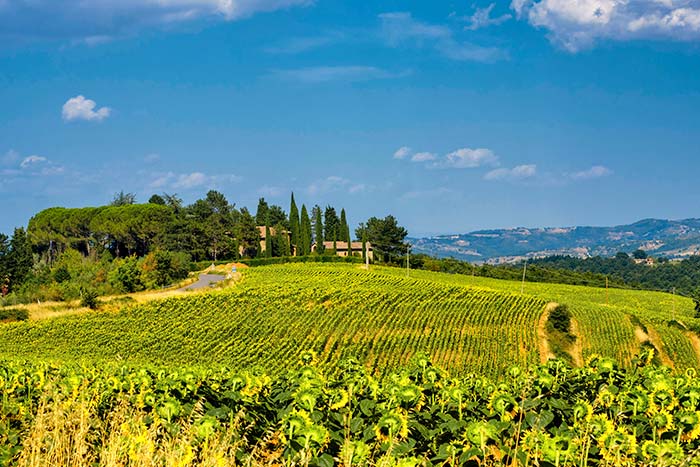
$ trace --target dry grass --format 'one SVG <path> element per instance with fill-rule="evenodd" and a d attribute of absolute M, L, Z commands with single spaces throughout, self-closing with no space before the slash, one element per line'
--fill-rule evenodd
<path fill-rule="evenodd" d="M 242 273 L 229 274 L 234 265 L 239 270 L 249 267 L 241 263 L 231 263 L 221 265 L 191 274 L 188 278 L 169 287 L 163 289 L 100 297 L 100 311 L 117 312 L 127 303 L 143 303 L 182 295 L 206 292 L 206 290 L 196 291 L 187 291 L 181 290 L 196 281 L 200 273 L 215 273 L 228 276 L 228 280 L 222 282 L 221 286 L 227 286 L 242 280 Z M 95 311 L 81 305 L 79 300 L 61 302 L 51 301 L 14 306 L 12 308 L 27 309 L 30 320 L 41 320 L 86 313 Z"/>
<path fill-rule="evenodd" d="M 200 466 L 205 467 L 218 467 L 239 465 L 234 453 L 243 445 L 244 439 L 239 435 L 238 424 L 232 423 L 224 430 L 215 431 L 206 437 L 197 429 L 196 416 L 172 430 L 168 430 L 164 420 L 153 414 L 148 414 L 125 403 L 119 404 L 111 413 L 106 421 L 98 420 L 95 400 L 66 400 L 42 401 L 31 427 L 24 438 L 23 448 L 14 464 L 19 467 L 44 467 L 48 466 L 83 467 L 174 467 Z"/>

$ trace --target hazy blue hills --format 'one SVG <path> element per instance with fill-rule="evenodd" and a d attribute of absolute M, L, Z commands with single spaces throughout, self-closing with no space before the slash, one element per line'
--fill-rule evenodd
<path fill-rule="evenodd" d="M 647 219 L 628 225 L 605 227 L 521 228 L 476 231 L 466 234 L 410 239 L 415 253 L 424 253 L 440 257 L 452 257 L 473 262 L 501 263 L 554 255 L 570 255 L 579 257 L 600 256 L 611 256 L 620 251 L 631 252 L 640 248 L 645 250 L 651 255 L 672 258 L 680 258 L 695 254 L 700 254 L 700 219 L 670 220 Z"/>

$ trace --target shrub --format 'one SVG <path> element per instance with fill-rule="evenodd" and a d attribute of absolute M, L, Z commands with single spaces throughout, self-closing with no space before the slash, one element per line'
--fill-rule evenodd
<path fill-rule="evenodd" d="M 571 325 L 571 314 L 566 305 L 558 305 L 551 312 L 549 317 L 549 321 L 554 329 L 561 332 L 565 334 L 569 334 Z"/>
<path fill-rule="evenodd" d="M 0 322 L 26 321 L 29 319 L 28 311 L 24 309 L 13 308 L 5 309 L 0 308 Z"/>
<path fill-rule="evenodd" d="M 90 308 L 94 310 L 99 307 L 99 301 L 98 297 L 99 297 L 98 293 L 93 289 L 84 289 L 82 293 L 81 306 Z"/>

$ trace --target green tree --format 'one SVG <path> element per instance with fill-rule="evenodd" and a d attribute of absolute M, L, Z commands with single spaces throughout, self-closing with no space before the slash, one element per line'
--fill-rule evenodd
<path fill-rule="evenodd" d="M 323 254 L 324 250 L 323 222 L 322 215 L 322 210 L 319 205 L 315 205 L 312 210 L 312 215 L 314 235 L 314 240 L 316 243 L 316 254 Z"/>
<path fill-rule="evenodd" d="M 274 226 L 275 233 L 272 240 L 273 256 L 290 256 L 290 247 L 288 231 L 285 225 L 281 223 L 279 223 Z"/>
<path fill-rule="evenodd" d="M 269 223 L 269 212 L 265 221 L 265 257 L 272 257 L 273 253 L 271 233 Z"/>
<path fill-rule="evenodd" d="M 16 228 L 9 243 L 9 251 L 7 255 L 7 268 L 9 273 L 10 283 L 10 291 L 15 290 L 21 286 L 28 277 L 33 267 L 33 258 L 31 244 L 27 235 L 23 228 Z"/>
<path fill-rule="evenodd" d="M 644 250 L 640 249 L 636 249 L 632 254 L 632 257 L 635 259 L 641 260 L 646 259 L 648 258 L 648 254 Z"/>
<path fill-rule="evenodd" d="M 151 204 L 166 205 L 166 203 L 165 199 L 161 196 L 157 194 L 154 194 L 149 198 L 148 203 Z"/>
<path fill-rule="evenodd" d="M 301 253 L 302 255 L 306 255 L 310 254 L 311 248 L 312 238 L 312 234 L 311 223 L 306 206 L 302 205 L 301 215 L 300 236 L 300 240 L 302 252 Z"/>
<path fill-rule="evenodd" d="M 339 228 L 340 222 L 334 208 L 330 206 L 326 206 L 324 213 L 324 235 L 325 241 L 334 241 L 338 240 L 337 236 L 339 232 Z"/>
<path fill-rule="evenodd" d="M 270 226 L 275 226 L 281 224 L 284 226 L 285 230 L 289 230 L 288 220 L 287 215 L 284 210 L 280 206 L 276 205 L 271 205 L 269 208 L 269 218 Z"/>
<path fill-rule="evenodd" d="M 349 236 L 348 234 L 349 230 L 349 226 L 347 221 L 345 209 L 343 207 L 341 210 L 339 230 L 339 236 L 340 236 L 339 240 L 346 242 L 349 242 Z"/>
<path fill-rule="evenodd" d="M 242 208 L 240 214 L 240 219 L 237 225 L 236 236 L 243 251 L 243 255 L 249 258 L 254 258 L 257 256 L 260 245 L 260 234 L 256 224 L 255 219 L 246 208 Z"/>
<path fill-rule="evenodd" d="M 300 246 L 300 221 L 299 212 L 294 198 L 294 194 L 292 192 L 291 196 L 289 224 L 290 228 L 291 236 L 292 251 L 296 248 L 298 249 Z M 298 255 L 299 251 L 297 250 L 296 254 Z"/>
<path fill-rule="evenodd" d="M 113 199 L 110 204 L 112 206 L 122 206 L 135 204 L 136 200 L 136 196 L 132 193 L 127 193 L 122 190 L 114 195 Z"/>
<path fill-rule="evenodd" d="M 396 218 L 392 215 L 388 215 L 383 219 L 379 219 L 375 217 L 370 218 L 365 224 L 361 224 L 356 231 L 356 237 L 365 239 L 371 243 L 374 251 L 386 264 L 395 261 L 403 255 L 406 245 L 404 242 L 407 232 L 405 228 L 398 225 Z"/>
<path fill-rule="evenodd" d="M 269 220 L 270 209 L 268 204 L 264 198 L 259 198 L 256 214 L 255 219 L 256 217 L 256 222 L 258 226 L 269 226 L 270 218 Z"/>

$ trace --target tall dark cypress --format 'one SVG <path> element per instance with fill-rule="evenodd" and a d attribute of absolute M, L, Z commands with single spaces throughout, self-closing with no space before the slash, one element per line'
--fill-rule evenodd
<path fill-rule="evenodd" d="M 300 245 L 300 225 L 299 212 L 294 198 L 294 194 L 292 192 L 291 199 L 290 212 L 289 217 L 289 221 L 291 236 L 291 250 L 294 255 L 294 248 L 297 247 L 296 255 L 299 255 L 300 253 L 298 249 Z"/>
<path fill-rule="evenodd" d="M 322 213 L 320 206 L 316 205 L 312 211 L 314 218 L 314 234 L 316 245 L 316 254 L 323 254 L 324 250 L 323 226 Z"/>
<path fill-rule="evenodd" d="M 340 229 L 339 236 L 338 240 L 348 242 L 349 238 L 348 234 L 349 228 L 347 221 L 345 209 L 341 209 L 340 222 Z"/>
<path fill-rule="evenodd" d="M 266 217 L 265 224 L 265 257 L 272 257 L 272 242 L 270 224 L 269 212 Z"/>
<path fill-rule="evenodd" d="M 302 249 L 302 255 L 306 255 L 310 254 L 311 243 L 312 239 L 311 224 L 307 209 L 305 205 L 302 205 L 300 227 L 300 242 Z"/>

